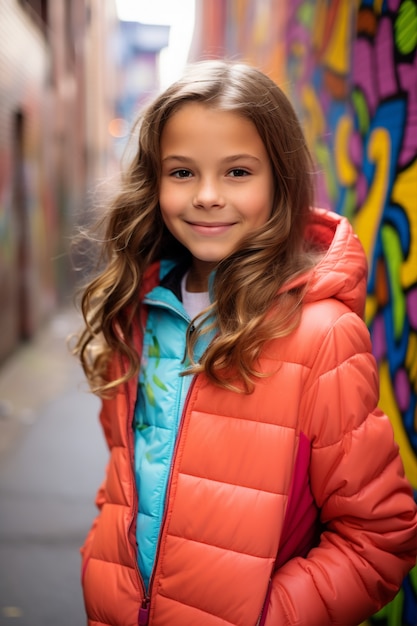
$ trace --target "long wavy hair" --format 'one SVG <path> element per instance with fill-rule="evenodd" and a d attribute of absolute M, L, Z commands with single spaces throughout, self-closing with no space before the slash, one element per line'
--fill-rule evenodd
<path fill-rule="evenodd" d="M 184 76 L 155 99 L 139 118 L 137 146 L 134 157 L 122 177 L 121 187 L 109 206 L 101 225 L 104 230 L 100 247 L 101 269 L 82 291 L 81 308 L 85 324 L 76 341 L 74 352 L 80 360 L 92 390 L 101 396 L 138 373 L 140 359 L 132 340 L 133 321 L 139 314 L 141 290 L 145 273 L 152 263 L 162 258 L 185 259 L 190 254 L 170 233 L 163 223 L 158 200 L 160 176 L 160 138 L 165 124 L 185 103 L 196 102 L 221 111 L 231 111 L 248 119 L 255 125 L 268 153 L 274 177 L 274 198 L 270 220 L 241 242 L 239 248 L 216 266 L 212 289 L 214 300 L 211 308 L 196 320 L 194 332 L 186 336 L 192 373 L 204 372 L 216 384 L 247 392 L 253 388 L 254 377 L 259 376 L 257 362 L 261 349 L 269 339 L 289 334 L 298 325 L 304 289 L 285 288 L 290 281 L 308 271 L 317 261 L 316 253 L 306 240 L 305 230 L 310 218 L 313 203 L 312 160 L 297 116 L 287 97 L 275 83 L 257 69 L 243 63 L 230 63 L 223 61 L 203 61 L 189 66 Z M 199 363 L 192 361 L 193 347 L 200 333 L 206 332 L 208 318 L 216 328 L 216 336 Z M 119 354 L 126 364 L 124 375 L 117 379 L 110 378 L 108 365 L 114 354 Z"/>

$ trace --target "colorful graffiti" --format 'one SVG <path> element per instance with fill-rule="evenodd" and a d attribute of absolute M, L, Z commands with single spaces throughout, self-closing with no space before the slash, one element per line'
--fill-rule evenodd
<path fill-rule="evenodd" d="M 415 0 L 364 0 L 358 3 L 348 0 L 295 0 L 286 5 L 289 9 L 286 40 L 287 72 L 294 102 L 304 122 L 307 136 L 318 164 L 318 199 L 320 203 L 347 216 L 352 222 L 364 246 L 369 261 L 369 276 L 366 318 L 371 333 L 381 381 L 381 406 L 391 418 L 407 475 L 417 490 L 417 4 Z M 396 599 L 367 623 L 382 626 L 404 626 L 417 624 L 417 570 L 413 569 Z"/>

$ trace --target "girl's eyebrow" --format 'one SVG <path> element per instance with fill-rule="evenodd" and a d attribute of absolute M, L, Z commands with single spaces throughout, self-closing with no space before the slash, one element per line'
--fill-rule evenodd
<path fill-rule="evenodd" d="M 240 154 L 231 155 L 224 158 L 221 162 L 228 163 L 238 161 L 242 159 L 255 161 L 259 162 L 260 160 L 259 158 L 253 155 L 245 153 Z M 162 162 L 173 160 L 181 162 L 192 162 L 194 158 L 181 155 L 168 155 L 162 159 Z"/>
<path fill-rule="evenodd" d="M 260 160 L 259 158 L 254 155 L 246 153 L 242 153 L 240 154 L 232 155 L 225 158 L 222 160 L 226 163 L 242 160 L 251 160 L 259 162 Z"/>
<path fill-rule="evenodd" d="M 183 162 L 189 162 L 193 160 L 191 157 L 189 157 L 178 155 L 168 155 L 162 159 L 162 162 L 167 162 L 165 161 L 173 160 Z"/>

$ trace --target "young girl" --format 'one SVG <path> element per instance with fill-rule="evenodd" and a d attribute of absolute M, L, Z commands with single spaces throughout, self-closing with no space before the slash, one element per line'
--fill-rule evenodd
<path fill-rule="evenodd" d="M 416 509 L 387 417 L 378 410 L 378 379 L 368 331 L 362 319 L 366 294 L 366 263 L 363 251 L 346 218 L 312 207 L 312 164 L 297 117 L 283 92 L 264 74 L 243 64 L 208 61 L 190 66 L 185 76 L 154 100 L 141 119 L 137 152 L 106 218 L 102 248 L 104 266 L 84 291 L 82 305 L 85 324 L 75 347 L 93 391 L 102 397 L 101 422 L 111 451 L 106 477 L 96 499 L 99 512 L 82 550 L 82 578 L 88 624 L 120 626 L 256 626 L 358 624 L 392 599 L 416 559 Z"/>

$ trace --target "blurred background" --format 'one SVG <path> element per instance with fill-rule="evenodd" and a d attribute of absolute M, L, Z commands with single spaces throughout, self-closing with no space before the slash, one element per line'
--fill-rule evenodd
<path fill-rule="evenodd" d="M 366 316 L 381 377 L 381 406 L 390 416 L 408 477 L 417 490 L 417 0 L 23 0 L 0 0 L 0 624 L 73 626 L 84 623 L 78 576 L 78 548 L 94 513 L 92 501 L 102 475 L 106 454 L 96 419 L 97 403 L 80 386 L 81 374 L 65 350 L 65 336 L 76 329 L 78 318 L 72 303 L 84 260 L 70 249 L 77 230 L 91 221 L 117 174 L 133 120 L 142 104 L 177 78 L 187 62 L 207 58 L 243 59 L 268 73 L 287 93 L 299 114 L 317 166 L 317 203 L 349 217 L 368 254 L 369 276 Z M 385 626 L 417 625 L 417 573 L 415 568 L 394 601 L 367 623 Z"/>

